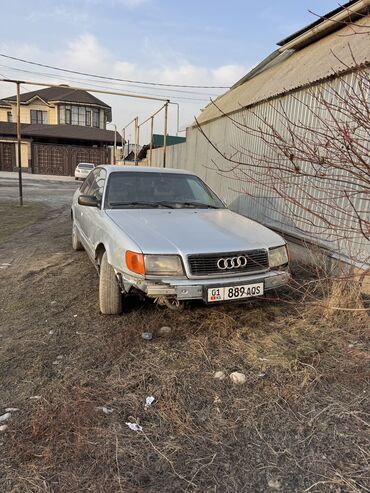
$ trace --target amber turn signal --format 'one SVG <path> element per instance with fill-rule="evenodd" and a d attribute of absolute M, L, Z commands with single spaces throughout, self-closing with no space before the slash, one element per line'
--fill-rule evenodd
<path fill-rule="evenodd" d="M 145 275 L 145 269 L 144 258 L 143 254 L 130 251 L 126 251 L 126 262 L 127 268 L 131 271 L 141 275 Z"/>

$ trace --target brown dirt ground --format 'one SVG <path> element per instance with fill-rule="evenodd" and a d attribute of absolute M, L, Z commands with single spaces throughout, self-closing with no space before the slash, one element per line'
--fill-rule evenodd
<path fill-rule="evenodd" d="M 100 316 L 97 301 L 98 278 L 85 253 L 71 251 L 68 207 L 57 210 L 50 210 L 44 219 L 15 233 L 0 245 L 0 263 L 11 263 L 0 270 L 0 415 L 9 407 L 20 408 L 11 414 L 6 431 L 0 432 L 0 491 L 8 493 L 33 492 L 100 492 L 151 493 L 184 492 L 362 492 L 370 491 L 369 464 L 369 386 L 368 319 L 353 316 L 342 319 L 325 318 L 319 310 L 308 310 L 299 301 L 288 303 L 287 293 L 283 300 L 211 307 L 196 305 L 177 313 L 149 304 L 129 307 L 125 316 Z M 212 378 L 216 370 L 244 372 L 247 383 L 239 386 Z M 142 433 L 130 430 L 125 422 L 137 422 L 143 427 Z M 160 337 L 158 330 L 163 325 L 172 326 L 172 333 Z M 141 338 L 142 331 L 154 331 L 153 341 L 146 341 Z M 148 410 L 144 408 L 145 397 L 155 396 L 155 403 Z M 103 405 L 114 410 L 110 415 L 95 409 Z"/>

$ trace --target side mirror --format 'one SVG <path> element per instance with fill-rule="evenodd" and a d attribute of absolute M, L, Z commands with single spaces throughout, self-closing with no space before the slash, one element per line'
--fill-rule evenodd
<path fill-rule="evenodd" d="M 94 207 L 98 207 L 100 206 L 100 202 L 95 196 L 89 195 L 83 195 L 83 194 L 78 197 L 78 204 L 84 206 Z"/>

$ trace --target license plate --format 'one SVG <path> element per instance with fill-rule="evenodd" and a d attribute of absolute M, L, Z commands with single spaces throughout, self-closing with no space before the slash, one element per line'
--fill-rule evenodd
<path fill-rule="evenodd" d="M 207 298 L 208 302 L 236 300 L 253 297 L 260 296 L 264 294 L 264 282 L 260 283 L 241 285 L 234 286 L 220 287 L 209 288 L 207 292 Z"/>

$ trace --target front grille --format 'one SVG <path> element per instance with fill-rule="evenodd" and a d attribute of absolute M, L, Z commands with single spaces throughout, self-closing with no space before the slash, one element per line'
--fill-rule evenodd
<path fill-rule="evenodd" d="M 214 254 L 209 254 L 189 255 L 188 260 L 191 274 L 196 276 L 209 275 L 213 275 L 217 274 L 225 276 L 230 276 L 242 273 L 264 271 L 268 268 L 268 250 L 261 249 L 242 252 L 234 252 Z M 221 259 L 238 257 L 243 256 L 247 257 L 247 262 L 246 266 L 237 268 L 221 270 L 216 263 Z"/>

